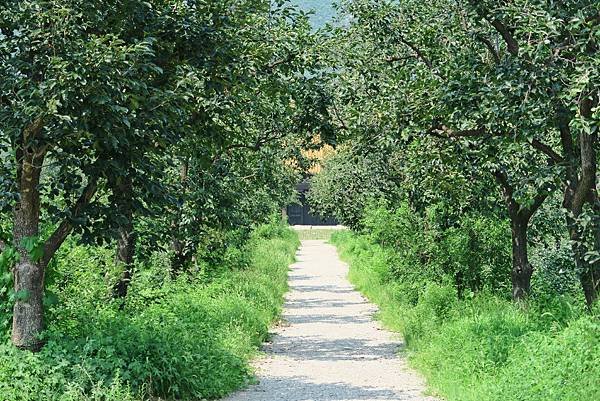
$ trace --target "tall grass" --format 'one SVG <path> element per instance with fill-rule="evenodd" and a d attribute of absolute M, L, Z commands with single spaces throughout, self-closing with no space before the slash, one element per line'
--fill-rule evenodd
<path fill-rule="evenodd" d="M 73 248 L 67 253 L 74 253 L 75 258 L 64 255 L 55 273 L 59 278 L 51 287 L 55 292 L 59 302 L 50 308 L 51 322 L 46 334 L 48 343 L 40 353 L 33 354 L 15 349 L 8 342 L 0 346 L 0 400 L 7 401 L 81 400 L 108 401 L 158 399 L 193 399 L 218 398 L 249 383 L 253 378 L 248 362 L 267 335 L 269 326 L 279 315 L 287 285 L 287 272 L 298 244 L 297 234 L 287 228 L 267 226 L 257 229 L 245 250 L 248 258 L 247 265 L 221 269 L 203 278 L 186 277 L 170 282 L 161 277 L 166 270 L 159 257 L 147 270 L 147 274 L 136 277 L 124 311 L 106 297 L 106 285 L 101 281 L 104 254 L 93 254 L 93 248 Z"/>
<path fill-rule="evenodd" d="M 297 230 L 298 235 L 300 240 L 322 240 L 329 241 L 333 233 L 340 230 L 332 229 L 325 229 L 315 228 L 313 229 L 307 229 Z"/>
<path fill-rule="evenodd" d="M 531 303 L 527 309 L 516 306 L 509 301 L 487 293 L 481 293 L 470 298 L 458 300 L 453 286 L 436 283 L 417 283 L 418 299 L 405 295 L 414 290 L 412 282 L 401 282 L 392 274 L 390 260 L 394 260 L 393 251 L 370 242 L 367 238 L 348 232 L 340 232 L 333 235 L 332 241 L 350 266 L 349 278 L 353 284 L 371 300 L 380 306 L 379 317 L 386 326 L 403 334 L 408 347 L 411 363 L 425 375 L 432 390 L 450 401 L 600 401 L 600 323 L 598 318 L 571 306 L 566 299 L 558 297 L 551 303 Z"/>

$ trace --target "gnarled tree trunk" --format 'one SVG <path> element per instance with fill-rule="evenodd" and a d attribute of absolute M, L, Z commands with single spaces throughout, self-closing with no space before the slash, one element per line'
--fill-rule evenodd
<path fill-rule="evenodd" d="M 580 281 L 587 305 L 590 309 L 598 298 L 600 287 L 600 261 L 591 262 L 587 260 L 585 256 L 590 245 L 595 252 L 600 252 L 600 231 L 597 225 L 593 225 L 594 237 L 592 243 L 587 246 L 583 243 L 585 234 L 577 221 L 584 211 L 584 205 L 589 204 L 597 220 L 600 213 L 600 199 L 597 192 L 597 166 L 596 162 L 597 130 L 591 133 L 583 132 L 579 133 L 578 143 L 574 143 L 567 120 L 562 120 L 559 125 L 561 136 L 561 143 L 566 164 L 566 182 L 563 200 L 563 206 L 567 211 L 566 219 L 575 263 L 580 275 Z M 581 117 L 588 119 L 592 119 L 592 108 L 597 101 L 583 96 L 580 106 Z"/>

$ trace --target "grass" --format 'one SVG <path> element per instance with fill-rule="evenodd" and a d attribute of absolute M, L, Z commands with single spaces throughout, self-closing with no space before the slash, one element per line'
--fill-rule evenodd
<path fill-rule="evenodd" d="M 322 240 L 329 241 L 333 233 L 341 230 L 327 229 L 306 229 L 304 230 L 297 230 L 298 235 L 300 240 Z"/>
<path fill-rule="evenodd" d="M 458 301 L 452 286 L 430 283 L 423 284 L 416 302 L 406 299 L 403 290 L 412 284 L 396 281 L 390 271 L 388 250 L 370 243 L 364 238 L 349 232 L 333 234 L 332 241 L 350 266 L 349 278 L 353 284 L 380 308 L 379 317 L 387 327 L 403 334 L 407 343 L 411 364 L 424 374 L 433 393 L 440 395 L 449 401 L 593 401 L 600 400 L 600 323 L 598 317 L 581 312 L 570 306 L 565 300 L 558 298 L 549 303 L 539 304 L 532 302 L 527 310 L 517 307 L 510 302 L 490 294 L 481 294 L 469 299 Z"/>
<path fill-rule="evenodd" d="M 108 298 L 106 285 L 102 280 L 102 265 L 110 262 L 110 256 L 93 252 L 93 248 L 74 247 L 64 254 L 54 273 L 59 279 L 50 288 L 56 292 L 59 302 L 49 310 L 50 324 L 46 334 L 48 344 L 37 354 L 16 350 L 8 341 L 0 346 L 0 400 L 5 401 L 122 401 L 169 399 L 210 399 L 219 398 L 252 382 L 252 372 L 248 363 L 267 336 L 269 327 L 280 314 L 287 283 L 288 266 L 293 260 L 298 244 L 297 234 L 288 228 L 266 226 L 256 231 L 247 247 L 247 264 L 233 268 L 223 268 L 210 274 L 210 279 L 187 277 L 174 281 L 163 281 L 168 272 L 159 258 L 133 281 L 126 308 L 122 310 Z"/>

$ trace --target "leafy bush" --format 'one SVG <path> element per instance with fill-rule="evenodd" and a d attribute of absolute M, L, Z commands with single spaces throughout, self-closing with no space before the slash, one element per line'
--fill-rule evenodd
<path fill-rule="evenodd" d="M 385 325 L 404 334 L 412 364 L 424 373 L 431 387 L 449 401 L 594 401 L 600 398 L 600 386 L 597 380 L 600 375 L 600 328 L 598 316 L 585 313 L 579 302 L 574 304 L 566 297 L 554 297 L 552 303 L 545 297 L 531 299 L 527 310 L 485 290 L 459 301 L 452 283 L 432 282 L 422 277 L 416 289 L 411 278 L 395 274 L 395 267 L 390 261 L 403 258 L 403 253 L 373 243 L 373 237 L 340 231 L 332 236 L 333 242 L 350 265 L 349 279 L 368 297 L 380 306 L 379 316 Z"/>
<path fill-rule="evenodd" d="M 390 172 L 389 154 L 364 154 L 353 152 L 351 148 L 342 148 L 325 160 L 325 165 L 322 172 L 312 177 L 308 199 L 311 208 L 321 216 L 334 216 L 339 223 L 352 228 L 360 228 L 363 218 L 363 212 L 372 199 L 392 197 L 396 192 L 397 186 Z"/>
<path fill-rule="evenodd" d="M 532 263 L 534 266 L 534 273 L 532 277 L 532 289 L 535 296 L 547 296 L 549 299 L 562 294 L 572 295 L 580 293 L 580 285 L 577 271 L 572 258 L 572 252 L 569 242 L 563 239 L 551 246 L 539 245 L 532 248 Z"/>
<path fill-rule="evenodd" d="M 280 312 L 286 286 L 287 270 L 298 244 L 296 234 L 278 224 L 277 227 L 260 227 L 252 235 L 245 248 L 249 264 L 235 269 L 223 268 L 209 280 L 196 280 L 188 276 L 170 282 L 167 276 L 160 277 L 159 270 L 168 271 L 167 266 L 151 266 L 133 281 L 124 310 L 119 309 L 120 304 L 110 301 L 110 279 L 98 281 L 98 277 L 110 277 L 110 252 L 91 248 L 73 246 L 65 252 L 54 267 L 50 287 L 55 293 L 58 302 L 50 307 L 51 322 L 45 334 L 47 342 L 42 351 L 36 354 L 18 350 L 8 343 L 0 345 L 0 393 L 5 401 L 48 400 L 79 400 L 108 401 L 148 399 L 158 397 L 173 399 L 187 399 L 218 398 L 248 383 L 251 377 L 248 361 L 265 338 L 270 325 Z"/>
<path fill-rule="evenodd" d="M 435 207 L 427 208 L 424 217 L 409 208 L 408 203 L 401 203 L 397 208 L 391 208 L 383 202 L 377 205 L 372 204 L 364 211 L 363 232 L 370 241 L 390 250 L 388 258 L 394 275 L 400 282 L 421 283 L 434 282 L 440 284 L 452 283 L 461 297 L 468 291 L 474 293 L 485 289 L 509 293 L 510 285 L 510 229 L 504 221 L 488 217 L 465 216 L 461 220 L 449 227 L 444 227 Z M 412 293 L 410 297 L 415 298 L 417 294 Z"/>

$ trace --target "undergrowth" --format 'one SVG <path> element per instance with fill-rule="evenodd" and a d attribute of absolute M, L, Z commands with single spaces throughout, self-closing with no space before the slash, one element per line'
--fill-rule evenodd
<path fill-rule="evenodd" d="M 349 278 L 353 284 L 380 308 L 379 317 L 386 326 L 403 334 L 412 364 L 425 375 L 431 388 L 449 401 L 595 401 L 600 399 L 600 323 L 597 315 L 590 315 L 572 304 L 567 297 L 555 297 L 553 301 L 531 299 L 527 307 L 519 306 L 488 291 L 482 291 L 459 300 L 454 285 L 427 280 L 400 280 L 393 270 L 399 254 L 389 248 L 373 243 L 368 237 L 348 232 L 333 233 L 332 241 L 350 266 Z"/>
<path fill-rule="evenodd" d="M 135 277 L 125 307 L 111 300 L 109 288 L 102 279 L 111 263 L 110 252 L 79 246 L 71 247 L 60 255 L 50 274 L 48 286 L 55 300 L 48 308 L 49 320 L 45 347 L 37 354 L 16 349 L 6 340 L 0 347 L 0 400 L 5 401 L 85 400 L 96 401 L 122 401 L 148 399 L 191 399 L 218 398 L 249 383 L 253 378 L 248 362 L 267 335 L 269 326 L 279 315 L 287 285 L 287 272 L 298 244 L 297 235 L 286 227 L 271 224 L 257 229 L 242 252 L 247 260 L 239 266 L 224 267 L 210 273 L 201 273 L 170 281 L 164 257 L 157 257 Z"/>

